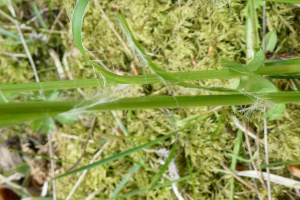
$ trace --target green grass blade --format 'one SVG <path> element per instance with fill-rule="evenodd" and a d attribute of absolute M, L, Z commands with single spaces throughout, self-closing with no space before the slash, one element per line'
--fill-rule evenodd
<path fill-rule="evenodd" d="M 263 165 L 259 168 L 261 169 L 265 169 L 270 167 L 274 167 L 284 165 L 292 164 L 296 163 L 300 163 L 300 161 L 286 161 L 284 162 L 280 162 L 272 163 L 267 165 Z"/>
<path fill-rule="evenodd" d="M 74 40 L 75 43 L 78 48 L 78 49 L 86 60 L 93 66 L 106 78 L 110 79 L 119 83 L 123 83 L 127 84 L 130 78 L 130 77 L 123 76 L 117 75 L 108 71 L 103 68 L 92 62 L 86 54 L 82 42 L 82 34 L 81 36 L 82 26 L 83 20 L 86 9 L 90 1 L 88 0 L 79 0 L 76 5 L 74 10 L 72 22 L 72 32 Z"/>
<path fill-rule="evenodd" d="M 261 67 L 253 74 L 245 74 L 233 71 L 228 69 L 215 70 L 199 71 L 187 72 L 183 72 L 169 73 L 177 78 L 183 81 L 196 80 L 219 79 L 226 79 L 237 78 L 245 76 L 262 75 L 275 75 L 289 73 L 300 73 L 300 67 L 299 63 L 282 65 L 275 65 L 275 62 L 265 64 L 271 66 Z M 58 90 L 78 88 L 92 87 L 103 86 L 102 79 L 82 79 L 80 80 L 76 80 L 56 81 L 35 83 L 13 84 L 0 84 L 0 90 L 4 93 L 22 92 L 46 90 Z M 127 80 L 127 84 L 148 84 L 159 83 L 162 81 L 156 75 L 149 74 L 145 75 L 130 76 Z M 107 78 L 105 83 L 112 85 L 119 83 Z"/>
<path fill-rule="evenodd" d="M 191 165 L 188 157 L 186 157 L 186 160 L 190 176 L 191 176 L 192 185 L 193 189 L 194 200 L 198 200 L 196 189 L 195 184 L 194 174 L 192 172 Z"/>
<path fill-rule="evenodd" d="M 241 143 L 242 142 L 243 132 L 239 130 L 238 133 L 236 142 L 234 148 L 233 153 L 234 155 L 238 155 Z M 235 188 L 234 184 L 235 178 L 233 177 L 231 177 L 230 182 L 230 200 L 233 200 L 234 198 L 234 192 Z M 232 160 L 230 168 L 233 171 L 237 170 L 236 169 L 237 159 L 233 157 Z"/>
<path fill-rule="evenodd" d="M 221 127 L 222 121 L 220 115 L 218 118 L 218 122 L 216 130 L 210 135 L 211 138 L 215 137 L 215 136 L 219 131 Z"/>
<path fill-rule="evenodd" d="M 257 150 L 254 154 L 252 158 L 250 159 L 245 159 L 239 156 L 238 156 L 235 154 L 228 153 L 227 155 L 228 155 L 237 160 L 248 163 L 252 162 L 258 157 L 259 151 Z"/>
<path fill-rule="evenodd" d="M 34 12 L 39 22 L 39 23 L 41 26 L 42 27 L 45 29 L 49 29 L 48 28 L 41 16 L 37 7 L 35 3 L 32 4 L 33 10 Z"/>
<path fill-rule="evenodd" d="M 167 108 L 177 108 L 207 106 L 218 106 L 239 105 L 252 104 L 256 102 L 255 98 L 239 94 L 232 94 L 230 95 L 214 95 L 192 96 L 161 96 L 143 97 L 123 98 L 112 101 L 110 101 L 85 108 L 84 106 L 95 104 L 95 101 L 91 100 L 79 101 L 40 101 L 16 102 L 0 103 L 0 127 L 4 127 L 31 120 L 39 119 L 53 116 L 70 111 L 75 108 L 79 111 L 85 112 L 90 111 L 99 111 L 122 110 L 150 109 Z M 274 92 L 265 94 L 259 97 L 275 104 L 286 103 L 296 103 L 300 102 L 300 92 Z M 82 106 L 81 111 L 79 106 Z"/>
<path fill-rule="evenodd" d="M 48 32 L 44 32 L 46 31 L 41 30 L 38 28 L 29 24 L 28 24 L 25 22 L 13 16 L 12 15 L 1 8 L 0 9 L 1 11 L 7 15 L 15 20 L 17 20 L 20 24 L 24 24 L 24 25 L 33 29 L 38 32 L 43 33 L 49 35 L 51 34 Z M 51 37 L 55 37 L 57 36 L 53 36 Z"/>
<path fill-rule="evenodd" d="M 292 80 L 294 83 L 298 91 L 300 91 L 300 85 L 295 79 L 294 77 Z"/>
<path fill-rule="evenodd" d="M 113 193 L 110 197 L 109 199 L 115 198 L 117 195 L 121 190 L 127 183 L 131 177 L 136 171 L 140 169 L 141 165 L 136 165 L 132 167 L 129 171 L 124 177 L 117 187 L 113 192 Z"/>
<path fill-rule="evenodd" d="M 265 66 L 271 66 L 286 65 L 284 66 L 293 65 L 300 65 L 300 58 L 296 58 L 294 59 L 282 60 L 271 62 L 267 62 L 266 61 Z"/>
<path fill-rule="evenodd" d="M 270 59 L 271 60 L 273 60 L 276 56 L 279 51 L 280 51 L 284 44 L 286 40 L 286 37 L 281 43 L 279 46 L 275 51 L 273 55 Z"/>
<path fill-rule="evenodd" d="M 149 190 L 153 189 L 153 188 L 161 178 L 166 170 L 167 170 L 169 165 L 175 154 L 176 148 L 176 143 L 174 143 L 170 153 L 164 164 L 159 171 L 154 177 L 149 187 Z"/>
<path fill-rule="evenodd" d="M 236 92 L 235 90 L 218 87 L 203 87 L 199 85 L 192 84 L 184 82 L 180 79 L 177 78 L 169 73 L 168 73 L 153 63 L 151 59 L 150 59 L 137 41 L 134 37 L 132 32 L 131 31 L 123 14 L 122 15 L 121 11 L 115 13 L 119 22 L 131 46 L 137 53 L 145 64 L 151 68 L 157 75 L 161 77 L 161 79 L 163 82 L 165 81 L 177 84 L 178 85 L 185 87 L 203 89 L 212 91 L 227 92 Z"/>
<path fill-rule="evenodd" d="M 12 33 L 2 28 L 0 28 L 0 32 L 1 34 L 12 38 L 19 41 L 21 40 L 19 36 Z"/>
<path fill-rule="evenodd" d="M 138 151 L 148 147 L 152 145 L 156 144 L 178 133 L 180 131 L 177 131 L 170 134 L 159 138 L 155 140 L 148 143 L 144 144 L 132 149 L 116 154 L 108 158 L 106 158 L 92 164 L 90 164 L 72 171 L 66 173 L 56 177 L 55 179 L 58 179 L 72 174 L 76 173 L 93 168 L 107 163 L 124 157 Z"/>
<path fill-rule="evenodd" d="M 72 163 L 58 159 L 53 158 L 46 156 L 38 154 L 25 152 L 18 150 L 14 149 L 10 149 L 10 151 L 11 151 L 23 154 L 34 156 L 43 158 L 49 160 L 53 160 L 57 162 L 70 164 L 74 164 Z"/>

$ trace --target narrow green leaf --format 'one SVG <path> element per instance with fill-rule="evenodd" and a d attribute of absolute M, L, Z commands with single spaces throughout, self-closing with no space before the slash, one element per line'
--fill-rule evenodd
<path fill-rule="evenodd" d="M 281 49 L 282 48 L 284 43 L 285 43 L 286 39 L 286 37 L 281 43 L 274 53 L 272 57 L 271 56 L 270 60 L 273 60 L 277 54 Z"/>
<path fill-rule="evenodd" d="M 4 35 L 12 38 L 16 40 L 21 41 L 20 37 L 19 36 L 12 33 L 4 29 L 0 28 L 0 33 Z"/>
<path fill-rule="evenodd" d="M 250 159 L 245 159 L 241 157 L 231 153 L 226 154 L 230 156 L 231 156 L 231 157 L 243 162 L 249 163 L 253 161 L 258 157 L 259 153 L 258 149 L 254 154 L 252 158 Z"/>
<path fill-rule="evenodd" d="M 271 31 L 273 32 L 269 32 L 266 36 L 266 51 L 273 52 L 274 52 L 275 46 L 276 48 L 277 40 L 277 35 L 275 31 Z"/>
<path fill-rule="evenodd" d="M 266 61 L 265 66 L 271 66 L 286 65 L 284 66 L 293 65 L 300 65 L 300 58 L 296 58 L 294 59 L 282 60 L 271 62 L 267 62 Z"/>
<path fill-rule="evenodd" d="M 193 190 L 194 200 L 198 200 L 196 188 L 195 183 L 194 174 L 192 172 L 191 165 L 188 157 L 186 155 L 185 159 L 186 158 L 188 168 L 190 176 L 191 176 Z"/>
<path fill-rule="evenodd" d="M 115 198 L 117 195 L 121 190 L 127 183 L 132 176 L 141 166 L 142 165 L 136 165 L 132 167 L 129 171 L 123 178 L 122 180 L 117 187 L 113 192 L 113 193 L 110 197 L 109 199 Z"/>
<path fill-rule="evenodd" d="M 145 144 L 129 150 L 116 154 L 108 158 L 103 159 L 99 161 L 85 166 L 74 170 L 58 176 L 54 179 L 58 179 L 72 174 L 76 173 L 93 168 L 113 161 L 131 154 L 138 151 L 160 142 L 178 133 L 180 131 L 177 131 L 170 134 L 159 138 L 155 140 Z"/>
<path fill-rule="evenodd" d="M 153 189 L 153 188 L 161 178 L 166 170 L 167 170 L 169 165 L 175 154 L 176 148 L 176 143 L 174 143 L 168 158 L 166 160 L 164 164 L 159 171 L 154 177 L 152 180 L 152 181 L 149 187 L 149 190 Z"/>
<path fill-rule="evenodd" d="M 300 84 L 294 79 L 296 78 L 292 78 L 292 80 L 296 87 L 299 92 L 300 90 Z"/>
<path fill-rule="evenodd" d="M 15 20 L 17 20 L 17 21 L 21 23 L 19 24 L 24 24 L 24 25 L 33 29 L 38 32 L 43 33 L 49 35 L 51 34 L 48 32 L 43 31 L 36 27 L 26 23 L 26 22 L 23 21 L 13 16 L 12 15 L 1 8 L 0 9 L 1 11 L 7 15 Z M 52 37 L 57 37 L 53 35 Z"/>
<path fill-rule="evenodd" d="M 18 150 L 14 149 L 10 149 L 10 151 L 11 151 L 23 154 L 34 156 L 40 157 L 48 160 L 53 160 L 57 162 L 70 164 L 74 164 L 72 163 L 58 159 L 53 158 L 46 156 L 38 154 L 25 152 Z"/>
<path fill-rule="evenodd" d="M 283 162 L 277 162 L 266 165 L 263 165 L 259 168 L 261 169 L 265 169 L 270 167 L 274 167 L 278 166 L 291 164 L 296 163 L 300 163 L 300 161 L 287 161 Z"/>
<path fill-rule="evenodd" d="M 41 16 L 37 7 L 35 3 L 32 4 L 33 10 L 42 28 L 43 27 L 44 29 L 48 29 L 48 28 Z"/>
<path fill-rule="evenodd" d="M 34 83 L 12 84 L 0 84 L 0 90 L 4 93 L 22 92 L 46 90 L 60 90 L 77 88 L 81 88 L 103 86 L 103 79 L 80 79 L 78 80 L 73 80 L 57 81 Z M 223 69 L 219 70 L 196 71 L 190 72 L 183 72 L 169 73 L 183 81 L 197 80 L 218 79 L 226 79 L 237 78 L 247 76 L 253 76 L 253 74 L 246 74 L 237 72 L 229 69 Z M 268 76 L 281 74 L 285 74 L 300 73 L 299 58 L 298 63 L 292 64 L 281 65 L 275 64 L 282 61 L 269 63 L 265 63 L 265 65 L 271 65 L 269 66 L 263 66 L 258 69 L 254 74 L 257 75 L 268 75 Z M 145 75 L 130 76 L 127 80 L 127 84 L 148 84 L 159 83 L 162 81 L 156 75 L 152 74 L 147 74 Z M 107 78 L 106 81 L 107 84 L 114 85 L 119 84 L 114 81 Z M 129 77 L 125 76 L 127 78 Z"/>
<path fill-rule="evenodd" d="M 236 92 L 235 90 L 231 89 L 224 88 L 218 87 L 203 87 L 199 85 L 184 82 L 176 77 L 172 76 L 172 74 L 168 73 L 154 63 L 148 56 L 134 37 L 133 34 L 130 29 L 124 16 L 121 11 L 117 12 L 116 13 L 117 18 L 128 41 L 134 51 L 136 51 L 136 55 L 139 55 L 141 60 L 154 71 L 157 75 L 161 77 L 161 80 L 173 83 L 184 87 L 193 88 L 203 89 L 212 91 L 227 92 Z"/>
<path fill-rule="evenodd" d="M 123 98 L 91 106 L 87 108 L 83 107 L 81 112 L 94 111 L 123 110 L 149 109 L 166 108 L 177 108 L 207 106 L 215 106 L 242 105 L 255 103 L 257 99 L 241 94 L 232 94 L 230 95 L 217 95 L 183 96 L 159 96 L 141 97 Z M 79 105 L 82 106 L 91 105 L 95 103 L 95 102 L 91 100 L 77 101 L 56 101 L 52 102 L 46 101 L 11 102 L 5 103 L 0 103 L 0 127 L 3 127 L 12 125 L 30 120 L 35 120 L 41 118 L 58 115 L 58 114 L 70 111 Z M 260 99 L 265 99 L 275 104 L 286 103 L 296 103 L 300 102 L 300 92 L 273 92 L 269 93 L 264 93 L 260 97 Z"/>
<path fill-rule="evenodd" d="M 216 130 L 210 135 L 211 138 L 215 137 L 215 136 L 219 131 L 221 127 L 222 122 L 221 117 L 218 117 L 218 122 Z"/>
<path fill-rule="evenodd" d="M 243 132 L 239 130 L 238 133 L 236 142 L 233 150 L 233 154 L 237 156 L 238 156 L 241 143 L 242 142 Z M 234 184 L 235 178 L 233 177 L 231 177 L 230 182 L 230 200 L 233 200 L 234 198 L 234 188 L 235 190 Z M 233 157 L 232 160 L 230 168 L 233 171 L 237 170 L 236 169 L 237 159 Z"/>

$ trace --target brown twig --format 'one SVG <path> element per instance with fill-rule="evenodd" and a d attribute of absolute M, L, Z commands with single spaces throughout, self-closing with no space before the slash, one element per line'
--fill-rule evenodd
<path fill-rule="evenodd" d="M 92 124 L 86 139 L 86 141 L 84 145 L 82 153 L 78 160 L 77 159 L 76 163 L 75 163 L 66 171 L 68 172 L 75 168 L 78 164 L 79 165 L 86 151 L 87 146 L 90 138 L 94 130 L 96 124 L 97 118 L 98 117 L 94 117 L 92 121 Z"/>
<path fill-rule="evenodd" d="M 254 192 L 258 193 L 260 196 L 264 196 L 259 192 L 261 191 L 259 191 L 248 183 L 241 178 L 232 171 L 222 162 L 221 165 L 227 172 L 228 170 L 229 175 L 230 174 L 243 184 Z M 265 200 L 269 200 L 265 197 L 264 198 Z"/>

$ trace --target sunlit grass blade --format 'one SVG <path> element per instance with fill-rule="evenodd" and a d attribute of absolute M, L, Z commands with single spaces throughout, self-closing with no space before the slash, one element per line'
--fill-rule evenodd
<path fill-rule="evenodd" d="M 255 96 L 251 97 L 240 94 L 233 94 L 229 95 L 214 95 L 192 96 L 161 96 L 143 97 L 123 98 L 109 101 L 92 106 L 91 105 L 97 103 L 93 100 L 75 101 L 40 101 L 16 102 L 0 103 L 0 127 L 3 127 L 31 120 L 54 116 L 66 112 L 70 111 L 75 108 L 79 111 L 85 112 L 92 111 L 128 110 L 145 109 L 170 108 L 177 108 L 205 106 L 218 106 L 239 105 L 252 104 L 256 102 Z M 274 92 L 272 93 L 263 94 L 263 96 L 259 96 L 260 101 L 264 99 L 275 104 L 286 103 L 295 103 L 300 102 L 300 92 Z"/>
<path fill-rule="evenodd" d="M 176 150 L 176 143 L 174 143 L 170 153 L 164 164 L 159 171 L 154 177 L 152 180 L 151 184 L 150 182 L 149 190 L 153 189 L 153 188 L 161 178 L 165 172 L 168 168 L 169 165 L 175 154 Z"/>
<path fill-rule="evenodd" d="M 113 192 L 113 193 L 110 197 L 109 199 L 115 198 L 117 195 L 121 190 L 127 183 L 132 176 L 141 166 L 142 165 L 136 165 L 132 167 L 129 171 L 123 178 L 122 180 L 117 187 Z"/>
<path fill-rule="evenodd" d="M 242 140 L 243 132 L 239 130 L 238 133 L 233 152 L 234 155 L 238 155 Z M 230 182 L 230 200 L 233 200 L 234 198 L 235 185 L 234 184 L 235 178 L 233 177 L 231 177 Z M 230 168 L 233 171 L 237 170 L 236 169 L 237 159 L 234 157 L 232 157 L 232 160 Z"/>
<path fill-rule="evenodd" d="M 173 76 L 184 81 L 196 80 L 219 79 L 226 79 L 237 78 L 245 76 L 262 75 L 275 75 L 289 73 L 300 73 L 300 64 L 288 65 L 280 65 L 261 67 L 253 74 L 245 74 L 233 71 L 228 69 L 214 70 L 201 71 L 183 72 L 169 73 Z M 56 81 L 35 83 L 13 84 L 0 84 L 0 89 L 2 93 L 7 92 L 11 93 L 16 92 L 22 92 L 46 90 L 58 90 L 78 88 L 92 87 L 103 86 L 103 79 L 82 79 L 80 80 L 76 80 Z M 160 83 L 161 81 L 157 75 L 149 74 L 145 75 L 130 76 L 127 80 L 127 84 L 147 84 Z M 118 84 L 118 82 L 112 80 L 107 78 L 106 81 L 107 84 L 112 85 Z"/>
<path fill-rule="evenodd" d="M 192 174 L 191 174 L 178 179 L 172 181 L 168 181 L 162 184 L 159 184 L 153 187 L 152 190 L 162 188 L 167 187 L 173 184 L 174 183 L 176 183 L 187 180 L 191 178 L 191 176 L 196 176 L 201 172 L 197 172 Z M 132 192 L 119 196 L 115 197 L 116 198 L 121 198 L 125 199 L 123 198 L 130 196 L 135 195 L 149 191 L 149 188 L 145 188 L 147 189 L 143 189 Z"/>
<path fill-rule="evenodd" d="M 180 131 L 176 131 L 168 135 L 160 137 L 157 139 L 148 143 L 144 144 L 134 148 L 114 155 L 108 158 L 106 158 L 92 164 L 90 164 L 72 171 L 66 173 L 58 176 L 54 179 L 58 179 L 72 174 L 80 172 L 86 170 L 111 162 L 120 158 L 122 158 L 133 153 L 141 150 L 150 146 L 158 143 L 165 140 L 178 133 Z"/>
<path fill-rule="evenodd" d="M 33 10 L 34 12 L 39 22 L 39 23 L 41 26 L 42 27 L 45 29 L 47 29 L 48 28 L 41 16 L 37 7 L 35 3 L 32 4 Z"/>
<path fill-rule="evenodd" d="M 22 154 L 34 156 L 43 158 L 47 160 L 53 160 L 57 162 L 69 164 L 74 164 L 72 163 L 58 159 L 52 158 L 47 156 L 41 155 L 40 154 L 30 153 L 14 149 L 10 149 L 10 151 L 16 152 Z"/>
<path fill-rule="evenodd" d="M 285 65 L 285 66 L 292 65 L 298 65 L 299 67 L 300 63 L 300 58 L 296 58 L 294 59 L 282 60 L 270 62 L 266 62 L 265 65 L 266 66 L 270 66 Z"/>

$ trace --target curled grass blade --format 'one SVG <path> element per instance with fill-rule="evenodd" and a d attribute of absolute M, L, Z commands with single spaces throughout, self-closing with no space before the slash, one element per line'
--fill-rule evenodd
<path fill-rule="evenodd" d="M 117 75 L 108 71 L 94 63 L 90 60 L 85 51 L 82 41 L 82 37 L 81 33 L 83 20 L 86 9 L 90 1 L 88 0 L 79 0 L 75 7 L 72 22 L 72 31 L 75 43 L 81 53 L 85 59 L 101 73 L 104 77 L 120 83 L 128 84 L 131 77 Z M 186 83 L 179 79 L 171 75 L 158 67 L 150 60 L 137 42 L 134 38 L 130 30 L 124 17 L 121 13 L 117 13 L 117 17 L 119 20 L 121 25 L 127 34 L 134 43 L 135 47 L 138 49 L 142 56 L 147 62 L 149 65 L 156 73 L 158 75 L 165 80 L 185 87 L 189 87 L 193 88 L 204 89 L 213 91 L 228 92 L 236 92 L 235 90 L 222 88 L 211 88 L 203 87 L 198 85 Z"/>
<path fill-rule="evenodd" d="M 203 89 L 212 91 L 227 92 L 236 92 L 235 90 L 218 87 L 203 87 L 199 85 L 192 84 L 184 82 L 180 79 L 179 79 L 174 76 L 171 75 L 173 74 L 168 73 L 153 63 L 151 59 L 150 59 L 137 41 L 134 37 L 132 32 L 131 31 L 125 18 L 121 11 L 115 13 L 119 22 L 127 38 L 127 39 L 131 46 L 133 50 L 137 52 L 137 53 L 146 65 L 148 65 L 157 75 L 161 77 L 162 82 L 166 81 L 169 82 L 185 87 Z"/>

